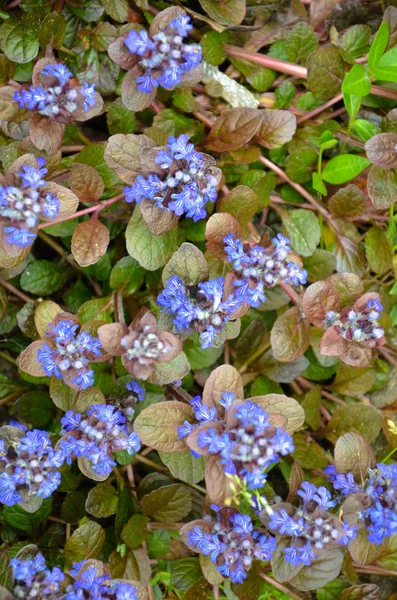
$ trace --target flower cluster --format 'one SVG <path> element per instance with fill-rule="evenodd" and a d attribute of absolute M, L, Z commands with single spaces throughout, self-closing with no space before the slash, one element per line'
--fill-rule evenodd
<path fill-rule="evenodd" d="M 115 580 L 111 580 L 110 576 L 106 573 L 98 573 L 94 565 L 88 563 L 84 560 L 74 564 L 70 572 L 71 576 L 75 578 L 74 584 L 67 586 L 66 593 L 63 600 L 138 600 L 138 595 L 137 590 L 134 586 L 127 582 Z"/>
<path fill-rule="evenodd" d="M 60 446 L 69 464 L 72 457 L 82 457 L 88 459 L 92 464 L 92 470 L 99 475 L 107 475 L 111 473 L 112 467 L 117 465 L 113 453 L 125 450 L 130 454 L 138 451 L 140 447 L 140 440 L 137 434 L 129 432 L 125 424 L 127 419 L 113 405 L 103 405 L 99 404 L 90 406 L 85 417 L 80 413 L 69 410 L 61 420 L 65 434 L 60 442 Z"/>
<path fill-rule="evenodd" d="M 43 178 L 47 172 L 44 158 L 37 158 L 37 168 L 25 164 L 18 173 L 20 180 L 20 187 L 10 186 L 0 186 L 0 217 L 8 222 L 4 230 L 7 243 L 23 247 L 31 245 L 37 236 L 36 229 L 40 218 L 54 219 L 58 214 L 60 207 L 60 202 L 56 196 L 46 190 L 46 183 Z"/>
<path fill-rule="evenodd" d="M 171 211 L 179 217 L 185 215 L 195 221 L 205 218 L 207 214 L 205 208 L 207 202 L 215 202 L 217 195 L 218 178 L 211 171 L 214 161 L 205 159 L 202 153 L 196 151 L 194 145 L 188 142 L 188 136 L 183 134 L 176 138 L 170 137 L 166 146 L 157 150 L 153 161 L 159 166 L 158 172 L 153 172 L 145 176 L 139 175 L 131 187 L 125 187 L 126 202 L 132 202 L 141 203 L 142 199 L 147 199 L 153 201 L 156 207 L 167 211 Z"/>
<path fill-rule="evenodd" d="M 46 598 L 46 600 L 54 600 L 60 597 L 60 584 L 64 579 L 64 575 L 58 567 L 54 567 L 52 570 L 46 568 L 45 558 L 39 553 L 33 558 L 26 560 L 20 560 L 16 558 L 11 559 L 10 564 L 13 570 L 14 584 L 13 595 L 18 599 L 36 599 Z"/>
<path fill-rule="evenodd" d="M 187 15 L 180 15 L 174 19 L 161 31 L 151 36 L 145 30 L 129 32 L 125 40 L 125 45 L 130 53 L 139 57 L 138 63 L 142 70 L 142 75 L 137 78 L 137 86 L 139 91 L 150 94 L 152 90 L 160 86 L 171 90 L 181 82 L 183 76 L 199 66 L 201 59 L 201 50 L 198 44 L 186 45 L 183 40 L 193 28 Z"/>
<path fill-rule="evenodd" d="M 290 544 L 284 549 L 285 560 L 295 566 L 301 565 L 308 566 L 321 555 L 322 551 L 338 548 L 342 545 L 347 545 L 356 535 L 356 528 L 339 521 L 337 517 L 327 511 L 335 506 L 335 501 L 332 500 L 330 492 L 324 487 L 318 487 L 305 481 L 297 493 L 302 498 L 303 502 L 301 506 L 297 508 L 289 504 L 284 504 L 278 509 L 271 509 L 270 520 L 268 524 L 270 530 L 283 536 L 291 538 Z M 268 520 L 268 513 L 264 518 Z"/>
<path fill-rule="evenodd" d="M 95 85 L 90 85 L 86 82 L 81 86 L 72 86 L 71 81 L 73 75 L 63 63 L 58 64 L 48 64 L 40 71 L 39 76 L 44 83 L 36 86 L 31 85 L 29 89 L 24 89 L 15 91 L 14 96 L 14 100 L 19 104 L 20 108 L 27 108 L 32 111 L 36 111 L 40 114 L 48 117 L 62 123 L 70 123 L 73 119 L 73 113 L 82 106 L 85 112 L 87 112 L 96 105 L 96 98 Z"/>
<path fill-rule="evenodd" d="M 59 471 L 64 461 L 63 452 L 53 450 L 51 442 L 46 432 L 38 430 L 28 431 L 12 445 L 8 445 L 0 439 L 0 502 L 8 506 L 21 502 L 26 503 L 35 496 L 46 498 L 50 496 L 59 485 L 61 477 Z"/>
<path fill-rule="evenodd" d="M 253 307 L 259 307 L 261 303 L 266 302 L 265 290 L 273 287 L 281 281 L 295 285 L 305 284 L 307 279 L 307 272 L 289 258 L 288 254 L 291 250 L 289 239 L 279 234 L 272 240 L 273 244 L 265 248 L 258 245 L 252 246 L 248 243 L 243 243 L 240 239 L 236 239 L 232 233 L 223 239 L 229 262 L 233 263 L 233 271 L 236 278 L 233 284 L 237 287 L 236 296 Z"/>
<path fill-rule="evenodd" d="M 106 352 L 113 356 L 121 356 L 124 366 L 131 375 L 137 378 L 147 380 L 154 371 L 156 363 L 161 363 L 170 361 L 182 351 L 182 345 L 179 339 L 171 333 L 159 329 L 156 317 L 145 309 L 140 311 L 129 327 L 122 323 L 105 324 L 98 329 L 98 336 Z"/>
<path fill-rule="evenodd" d="M 279 460 L 279 455 L 284 456 L 294 451 L 292 438 L 288 433 L 279 427 L 275 427 L 270 424 L 268 413 L 258 405 L 248 400 L 244 402 L 238 401 L 232 393 L 227 392 L 222 395 L 220 403 L 225 410 L 224 426 L 219 417 L 215 408 L 209 408 L 201 402 L 200 396 L 193 398 L 191 403 L 198 425 L 193 425 L 185 421 L 184 426 L 178 428 L 179 438 L 187 437 L 187 442 L 194 440 L 194 451 L 203 454 L 218 455 L 221 459 L 225 473 L 237 476 L 246 481 L 249 489 L 262 488 L 267 478 L 265 471 Z"/>
<path fill-rule="evenodd" d="M 90 361 L 101 356 L 101 351 L 102 347 L 99 339 L 94 337 L 86 331 L 80 331 L 78 334 L 79 325 L 72 322 L 72 320 L 67 319 L 59 321 L 55 326 L 50 326 L 47 335 L 51 340 L 52 344 L 44 344 L 37 351 L 37 360 L 42 366 L 47 376 L 55 375 L 57 379 L 70 379 L 70 383 L 81 389 L 85 389 L 93 385 L 94 377 L 94 372 L 90 367 Z"/>
<path fill-rule="evenodd" d="M 341 506 L 346 518 L 365 526 L 369 533 L 368 540 L 376 544 L 381 544 L 384 539 L 397 533 L 397 464 L 386 465 L 379 462 L 375 471 L 370 469 L 368 479 L 359 486 L 355 481 L 353 473 L 338 473 L 333 465 L 326 468 L 325 471 L 334 488 L 344 496 L 348 496 L 347 501 Z"/>
<path fill-rule="evenodd" d="M 230 577 L 233 583 L 242 583 L 247 576 L 247 572 L 250 568 L 254 560 L 268 561 L 276 548 L 276 541 L 274 537 L 261 534 L 260 530 L 254 527 L 249 516 L 240 514 L 235 508 L 210 506 L 216 513 L 216 521 L 200 521 L 188 532 L 188 543 L 199 552 L 209 557 L 216 566 L 217 570 L 225 577 Z"/>
<path fill-rule="evenodd" d="M 212 345 L 216 336 L 223 331 L 227 322 L 231 319 L 233 314 L 241 307 L 242 302 L 232 294 L 225 297 L 225 279 L 221 277 L 198 283 L 194 288 L 187 288 L 182 280 L 178 276 L 174 275 L 167 281 L 165 289 L 157 298 L 158 304 L 163 307 L 163 311 L 168 310 L 174 317 L 173 322 L 178 330 L 185 330 L 189 333 L 196 332 L 200 333 L 201 348 L 208 348 Z"/>
<path fill-rule="evenodd" d="M 383 307 L 379 300 L 376 298 L 367 301 L 366 306 L 361 310 L 357 310 L 347 307 L 340 312 L 332 311 L 327 311 L 324 326 L 327 329 L 334 327 L 338 329 L 340 336 L 350 341 L 359 343 L 371 340 L 380 340 L 384 335 L 384 330 L 379 326 L 378 319 L 380 318 Z"/>

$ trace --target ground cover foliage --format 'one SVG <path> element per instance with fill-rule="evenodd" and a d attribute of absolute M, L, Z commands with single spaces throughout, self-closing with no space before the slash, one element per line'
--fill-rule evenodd
<path fill-rule="evenodd" d="M 395 600 L 397 570 L 397 294 L 395 249 L 397 242 L 397 3 L 393 1 L 323 0 L 204 0 L 176 3 L 123 0 L 0 0 L 0 597 L 81 600 L 255 600 L 260 599 Z"/>

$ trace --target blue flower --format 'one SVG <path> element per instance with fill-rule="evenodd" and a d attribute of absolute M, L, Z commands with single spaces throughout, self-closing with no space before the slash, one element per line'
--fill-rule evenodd
<path fill-rule="evenodd" d="M 355 516 L 368 531 L 368 540 L 378 545 L 382 543 L 385 538 L 397 533 L 397 464 L 386 465 L 379 462 L 375 470 L 370 469 L 366 480 L 359 484 L 355 483 L 353 473 L 343 474 L 338 473 L 334 467 L 328 467 L 325 471 L 334 488 L 341 491 L 346 498 L 346 510 L 351 514 L 351 505 L 349 501 L 349 494 L 354 494 L 355 502 L 353 507 L 361 507 Z"/>
<path fill-rule="evenodd" d="M 126 386 L 127 392 L 117 399 L 116 406 L 121 412 L 125 418 L 127 422 L 131 422 L 134 418 L 135 414 L 136 406 L 138 402 L 143 402 L 145 398 L 145 391 L 137 382 L 133 381 L 131 382 L 127 382 Z"/>
<path fill-rule="evenodd" d="M 59 485 L 61 476 L 58 470 L 64 462 L 64 457 L 61 451 L 54 451 L 47 433 L 39 430 L 28 431 L 13 446 L 7 446 L 5 442 L 0 439 L 0 502 L 8 506 L 21 502 L 27 502 L 34 496 L 45 498 L 49 497 Z"/>
<path fill-rule="evenodd" d="M 47 171 L 44 167 L 45 159 L 39 157 L 37 161 L 38 169 L 25 164 L 18 173 L 21 182 L 20 187 L 10 186 L 0 186 L 0 217 L 10 223 L 4 229 L 7 243 L 23 247 L 31 245 L 37 236 L 36 231 L 40 218 L 48 218 L 53 219 L 57 216 L 60 209 L 60 203 L 57 197 L 46 190 L 46 183 L 43 178 Z"/>
<path fill-rule="evenodd" d="M 33 111 L 37 111 L 41 114 L 62 123 L 71 123 L 73 120 L 73 114 L 82 104 L 85 112 L 89 112 L 90 109 L 95 106 L 97 101 L 95 89 L 95 84 L 90 85 L 86 82 L 81 86 L 72 86 L 71 81 L 73 75 L 63 63 L 46 65 L 39 73 L 46 78 L 44 84 L 36 86 L 30 85 L 29 90 L 23 89 L 15 91 L 13 98 L 19 104 L 20 108 L 27 108 Z"/>
<path fill-rule="evenodd" d="M 116 464 L 113 453 L 125 450 L 131 455 L 140 449 L 140 440 L 137 434 L 129 431 L 126 425 L 126 419 L 121 412 L 111 405 L 92 405 L 89 409 L 85 418 L 79 413 L 69 410 L 61 420 L 63 429 L 66 434 L 61 441 L 61 448 L 70 464 L 72 458 L 81 456 L 90 460 L 92 464 L 92 470 L 99 475 L 109 475 Z"/>
<path fill-rule="evenodd" d="M 206 217 L 205 206 L 207 202 L 214 202 L 216 198 L 218 179 L 213 173 L 213 164 L 209 159 L 205 159 L 201 153 L 196 151 L 193 144 L 188 142 L 188 137 L 182 133 L 178 138 L 170 137 L 166 146 L 158 151 L 154 161 L 165 171 L 161 175 L 157 173 L 149 174 L 146 178 L 139 174 L 132 186 L 125 188 L 126 201 L 140 203 L 143 198 L 154 201 L 155 206 L 161 209 L 174 212 L 178 216 L 184 215 L 197 221 Z"/>
<path fill-rule="evenodd" d="M 328 509 L 334 507 L 335 503 L 329 491 L 323 486 L 318 488 L 309 482 L 304 482 L 298 492 L 303 501 L 302 505 L 296 508 L 291 505 L 287 505 L 271 512 L 270 516 L 269 529 L 274 532 L 291 538 L 290 543 L 284 550 L 285 560 L 295 566 L 308 566 L 321 555 L 324 550 L 337 548 L 341 545 L 347 545 L 356 535 L 356 528 L 340 522 L 336 516 L 328 512 Z"/>
<path fill-rule="evenodd" d="M 256 308 L 266 301 L 265 290 L 273 287 L 283 281 L 294 285 L 305 284 L 307 279 L 307 272 L 288 258 L 288 253 L 291 249 L 287 238 L 279 234 L 272 240 L 273 244 L 266 248 L 259 246 L 252 246 L 235 238 L 234 234 L 229 234 L 223 240 L 228 258 L 228 262 L 233 263 L 233 269 L 237 278 L 234 283 L 237 289 L 236 294 L 240 299 Z"/>
<path fill-rule="evenodd" d="M 10 564 L 13 570 L 14 582 L 14 586 L 13 593 L 16 598 L 33 599 L 40 599 L 47 596 L 51 597 L 50 600 L 56 597 L 55 593 L 60 592 L 60 584 L 64 579 L 64 575 L 58 567 L 55 567 L 51 570 L 47 569 L 44 557 L 39 553 L 33 558 L 26 560 L 20 560 L 17 558 L 12 558 Z"/>
<path fill-rule="evenodd" d="M 189 543 L 199 552 L 209 557 L 216 566 L 217 570 L 225 577 L 230 577 L 233 583 L 242 583 L 246 577 L 249 570 L 254 560 L 269 561 L 276 548 L 276 541 L 273 537 L 261 534 L 259 530 L 253 526 L 250 515 L 243 515 L 233 508 L 219 507 L 212 505 L 211 507 L 216 513 L 215 522 L 209 522 L 210 533 L 197 525 L 190 530 L 188 535 Z"/>
<path fill-rule="evenodd" d="M 77 332 L 79 325 L 73 324 L 71 320 L 66 319 L 57 323 L 54 327 L 50 326 L 47 335 L 50 339 L 49 344 L 44 344 L 43 347 L 37 350 L 37 359 L 48 377 L 54 375 L 57 379 L 63 379 L 67 382 L 81 389 L 85 389 L 93 385 L 94 381 L 94 372 L 90 367 L 90 362 L 101 356 L 101 351 L 102 347 L 99 339 L 94 337 L 86 331 Z"/>
<path fill-rule="evenodd" d="M 201 50 L 198 44 L 186 45 L 183 40 L 192 28 L 188 15 L 181 15 L 174 19 L 161 31 L 151 37 L 145 30 L 137 31 L 130 31 L 125 40 L 125 45 L 130 53 L 139 57 L 138 63 L 141 68 L 143 74 L 137 78 L 138 90 L 148 94 L 160 85 L 165 88 L 171 90 L 183 80 L 184 75 L 200 65 L 201 59 Z"/>
<path fill-rule="evenodd" d="M 73 565 L 70 574 L 76 579 L 73 584 L 67 586 L 66 593 L 63 600 L 138 600 L 138 596 L 137 589 L 132 585 L 122 581 L 112 580 L 108 574 L 99 575 L 94 566 L 84 567 L 86 561 L 84 560 Z"/>
<path fill-rule="evenodd" d="M 167 310 L 174 316 L 173 322 L 178 330 L 186 330 L 186 333 L 199 332 L 202 349 L 211 347 L 217 335 L 222 332 L 235 311 L 241 306 L 241 301 L 232 294 L 224 299 L 224 278 L 221 277 L 197 284 L 195 298 L 191 297 L 191 292 L 179 277 L 174 275 L 167 282 L 164 291 L 157 297 L 157 303 L 163 307 L 163 312 Z"/>
<path fill-rule="evenodd" d="M 244 402 L 235 398 L 233 393 L 223 393 L 220 404 L 225 408 L 225 414 L 221 419 L 215 408 L 208 407 L 202 403 L 200 397 L 196 397 L 191 400 L 191 404 L 197 423 L 193 424 L 185 421 L 183 426 L 178 428 L 178 434 L 180 438 L 188 437 L 196 428 L 201 427 L 196 440 L 202 454 L 218 455 L 224 468 L 224 473 L 236 474 L 247 482 L 249 489 L 254 489 L 263 487 L 266 481 L 266 470 L 272 465 L 278 462 L 280 455 L 285 456 L 294 450 L 291 436 L 281 428 L 272 427 L 268 420 L 268 414 L 258 405 L 248 400 Z M 232 421 L 233 427 L 229 425 Z M 216 423 L 216 427 L 211 426 Z"/>

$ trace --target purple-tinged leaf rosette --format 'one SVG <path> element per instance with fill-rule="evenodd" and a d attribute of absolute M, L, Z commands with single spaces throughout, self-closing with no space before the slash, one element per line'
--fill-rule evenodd
<path fill-rule="evenodd" d="M 149 379 L 154 373 L 159 363 L 168 363 L 180 355 L 182 351 L 182 342 L 176 335 L 160 329 L 155 315 L 142 308 L 129 326 L 121 323 L 106 324 L 101 326 L 98 331 L 98 336 L 105 351 L 112 356 L 121 356 L 124 367 L 134 378 L 145 380 Z"/>
<path fill-rule="evenodd" d="M 374 468 L 370 468 L 367 473 L 362 473 L 360 477 L 356 477 L 352 472 L 339 473 L 333 464 L 324 470 L 334 488 L 344 499 L 341 509 L 345 520 L 349 523 L 367 531 L 368 541 L 378 545 L 382 544 L 383 540 L 397 533 L 397 464 L 387 465 L 379 462 Z"/>
<path fill-rule="evenodd" d="M 209 557 L 221 575 L 226 578 L 230 577 L 232 583 L 243 583 L 254 561 L 268 562 L 276 549 L 276 542 L 275 538 L 254 526 L 250 516 L 241 514 L 236 508 L 230 507 L 211 505 L 211 509 L 215 512 L 215 518 L 208 517 L 188 523 L 181 528 L 181 538 L 192 550 Z"/>
<path fill-rule="evenodd" d="M 57 313 L 51 322 L 46 326 L 42 323 L 38 328 L 42 339 L 32 343 L 22 353 L 19 358 L 19 365 L 22 371 L 37 377 L 44 376 L 52 377 L 61 380 L 71 388 L 77 391 L 86 389 L 94 385 L 94 371 L 90 363 L 97 362 L 103 362 L 109 358 L 105 352 L 99 339 L 91 332 L 97 328 L 98 322 L 86 322 L 83 327 L 75 315 L 62 311 L 55 303 L 51 303 L 56 307 Z M 35 322 L 40 321 L 36 314 L 40 310 L 40 306 L 36 309 Z"/>
<path fill-rule="evenodd" d="M 122 98 L 126 107 L 134 111 L 142 110 L 151 104 L 156 95 L 159 86 L 172 91 L 178 85 L 185 83 L 196 83 L 201 77 L 201 72 L 199 68 L 202 58 L 200 45 L 193 43 L 187 43 L 189 34 L 193 28 L 190 19 L 183 10 L 177 7 L 170 7 L 159 13 L 154 19 L 150 26 L 149 31 L 136 27 L 121 37 L 115 40 L 108 48 L 109 55 L 114 62 L 128 71 L 122 86 Z"/>
<path fill-rule="evenodd" d="M 61 146 L 66 124 L 87 120 L 97 115 L 102 111 L 103 101 L 101 97 L 95 90 L 95 85 L 89 85 L 85 81 L 83 85 L 74 82 L 72 73 L 66 65 L 51 59 L 44 58 L 38 61 L 33 69 L 32 84 L 28 88 L 22 87 L 14 92 L 13 100 L 22 108 L 33 112 L 30 122 L 30 137 L 33 143 L 38 149 L 43 150 L 50 154 L 54 154 Z"/>
<path fill-rule="evenodd" d="M 273 394 L 255 397 L 245 400 L 241 378 L 234 366 L 223 365 L 212 372 L 205 385 L 202 398 L 196 397 L 190 401 L 195 419 L 187 419 L 178 429 L 179 438 L 185 440 L 194 455 L 207 456 L 205 477 L 209 496 L 214 502 L 224 503 L 230 495 L 230 480 L 227 475 L 235 475 L 245 482 L 250 490 L 261 488 L 265 485 L 267 477 L 266 470 L 294 450 L 293 440 L 290 434 L 301 426 L 304 420 L 303 410 L 295 400 L 282 395 Z M 293 421 L 288 418 L 295 411 Z"/>
<path fill-rule="evenodd" d="M 5 267 L 13 266 L 24 260 L 37 236 L 38 224 L 43 221 L 49 221 L 71 215 L 77 210 L 79 199 L 68 189 L 55 183 L 44 180 L 49 171 L 45 166 L 46 162 L 44 158 L 37 158 L 31 154 L 25 154 L 16 160 L 9 168 L 5 176 L 0 175 L 0 266 Z"/>
<path fill-rule="evenodd" d="M 61 590 L 61 586 L 65 578 L 63 572 L 56 566 L 51 569 L 47 568 L 44 556 L 40 552 L 29 559 L 19 558 L 19 552 L 16 557 L 11 559 L 10 564 L 12 569 L 13 581 L 11 585 L 12 594 L 4 587 L 0 586 L 0 597 L 4 600 L 24 599 L 25 600 L 36 599 L 54 600 L 64 598 Z M 29 546 L 33 549 L 36 546 Z"/>
<path fill-rule="evenodd" d="M 372 292 L 362 295 L 362 283 L 359 292 L 351 294 L 347 301 L 342 300 L 338 286 L 338 276 L 332 276 L 325 280 L 314 283 L 306 291 L 302 300 L 302 305 L 305 316 L 313 325 L 326 330 L 320 342 L 320 353 L 325 356 L 337 356 L 348 365 L 359 367 L 367 366 L 371 362 L 376 348 L 384 345 L 386 341 L 383 329 L 379 323 L 383 309 L 378 293 Z M 343 274 L 346 280 L 353 275 Z"/>
<path fill-rule="evenodd" d="M 337 505 L 325 487 L 318 487 L 308 482 L 304 482 L 297 493 L 302 500 L 298 507 L 288 503 L 275 504 L 261 512 L 261 520 L 269 528 L 271 532 L 280 536 L 278 545 L 285 561 L 295 567 L 308 567 L 314 562 L 322 558 L 330 551 L 338 551 L 340 567 L 343 559 L 341 548 L 348 545 L 356 536 L 356 528 L 340 521 L 338 516 L 329 511 Z"/>
<path fill-rule="evenodd" d="M 75 563 L 70 571 L 70 575 L 74 579 L 73 583 L 66 586 L 66 593 L 61 600 L 136 600 L 147 597 L 146 591 L 142 584 L 135 581 L 124 579 L 115 579 L 111 578 L 109 567 L 98 560 L 89 559 Z"/>
<path fill-rule="evenodd" d="M 54 449 L 47 433 L 36 429 L 26 432 L 16 427 L 7 426 L 0 428 L 0 503 L 10 507 L 21 502 L 26 511 L 33 512 L 38 509 L 43 499 L 50 497 L 60 484 L 61 476 L 59 470 L 65 460 L 63 453 Z"/>
<path fill-rule="evenodd" d="M 233 266 L 234 286 L 236 286 L 236 296 L 251 306 L 257 308 L 266 301 L 266 290 L 273 287 L 282 282 L 296 286 L 305 284 L 307 279 L 307 273 L 298 262 L 292 260 L 292 255 L 289 239 L 280 234 L 271 240 L 267 236 L 262 238 L 261 245 L 252 245 L 236 239 L 232 232 L 223 239 L 228 260 Z"/>
<path fill-rule="evenodd" d="M 193 144 L 189 142 L 187 135 L 183 134 L 178 137 L 169 137 L 167 145 L 162 147 L 149 148 L 143 148 L 140 160 L 142 174 L 138 175 L 130 187 L 125 187 L 125 198 L 128 203 L 134 202 L 140 205 L 142 215 L 149 228 L 154 235 L 159 235 L 177 225 L 179 217 L 185 216 L 196 221 L 206 218 L 207 214 L 205 207 L 208 202 L 215 202 L 217 195 L 217 188 L 221 179 L 221 170 L 215 167 L 215 159 L 196 150 Z"/>
<path fill-rule="evenodd" d="M 162 311 L 172 316 L 172 320 L 175 330 L 182 333 L 186 337 L 193 333 L 199 333 L 200 346 L 205 349 L 215 345 L 220 345 L 224 342 L 226 335 L 226 326 L 229 321 L 234 321 L 246 311 L 248 307 L 232 293 L 228 293 L 227 283 L 223 277 L 214 278 L 188 287 L 180 277 L 174 275 L 166 282 L 164 291 L 157 297 L 157 303 L 162 307 Z"/>
<path fill-rule="evenodd" d="M 140 440 L 137 434 L 130 430 L 126 425 L 126 419 L 121 412 L 111 405 L 98 404 L 90 406 L 85 415 L 69 409 L 61 420 L 64 434 L 58 444 L 69 464 L 71 463 L 73 458 L 78 458 L 79 466 L 83 468 L 83 472 L 93 479 L 103 480 L 107 478 L 116 464 L 115 453 L 125 451 L 132 455 L 140 449 Z M 88 462 L 90 469 L 84 467 Z M 81 459 L 87 459 L 82 463 Z"/>

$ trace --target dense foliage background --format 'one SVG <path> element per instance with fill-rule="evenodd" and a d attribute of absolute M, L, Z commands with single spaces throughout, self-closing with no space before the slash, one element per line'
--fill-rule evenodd
<path fill-rule="evenodd" d="M 181 3 L 134 0 L 0 0 L 0 597 L 6 598 L 245 600 L 270 599 L 367 600 L 396 599 L 397 553 L 397 302 L 396 263 L 397 223 L 397 2 L 389 0 L 201 0 Z"/>

